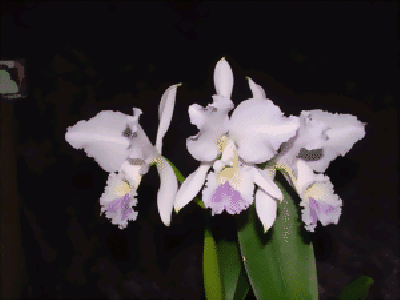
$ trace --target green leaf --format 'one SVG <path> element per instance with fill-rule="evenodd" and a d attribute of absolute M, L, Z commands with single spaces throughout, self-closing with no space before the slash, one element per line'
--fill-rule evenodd
<path fill-rule="evenodd" d="M 314 257 L 312 241 L 309 238 L 309 232 L 306 231 L 301 221 L 300 207 L 296 205 L 291 197 L 280 182 L 276 180 L 276 183 L 281 190 L 284 197 L 283 202 L 278 201 L 278 210 L 279 214 L 273 226 L 273 245 L 277 260 L 279 264 L 285 288 L 289 295 L 289 299 L 318 299 L 318 286 L 315 255 Z"/>
<path fill-rule="evenodd" d="M 242 267 L 242 263 L 240 253 L 240 251 L 237 239 L 236 227 L 234 222 L 232 227 L 230 224 L 224 228 L 221 233 L 213 231 L 214 237 L 217 244 L 217 248 L 219 267 L 222 282 L 223 298 L 226 299 L 233 299 Z M 231 233 L 234 235 L 232 239 Z"/>
<path fill-rule="evenodd" d="M 216 243 L 213 237 L 210 224 L 210 214 L 207 210 L 206 214 L 204 240 L 203 268 L 204 283 L 206 296 L 207 299 L 223 299 L 223 294 L 220 274 L 219 273 L 218 259 Z"/>
<path fill-rule="evenodd" d="M 304 239 L 301 233 L 302 224 L 299 220 L 299 215 L 298 208 L 288 193 L 279 182 L 275 182 L 282 191 L 284 198 L 282 202 L 278 201 L 278 216 L 273 226 L 268 232 L 264 234 L 261 223 L 258 219 L 254 206 L 252 204 L 248 211 L 248 219 L 247 223 L 242 220 L 237 221 L 245 223 L 238 226 L 238 234 L 241 252 L 245 258 L 245 265 L 248 276 L 255 295 L 259 299 L 318 299 L 318 287 L 315 256 L 314 258 L 312 243 L 307 238 L 307 233 L 303 231 Z"/>
<path fill-rule="evenodd" d="M 264 234 L 262 229 L 256 222 L 257 218 L 254 206 L 252 204 L 248 209 L 247 214 L 239 215 L 241 217 L 248 216 L 248 220 L 244 220 L 238 219 L 238 235 L 241 253 L 244 258 L 244 263 L 247 274 L 255 295 L 259 299 L 286 299 L 283 283 L 272 244 L 270 232 Z M 264 236 L 267 240 L 263 239 Z"/>
<path fill-rule="evenodd" d="M 233 299 L 236 300 L 244 300 L 249 291 L 250 287 L 250 283 L 243 263 L 242 262 L 241 267 L 242 265 L 238 280 L 235 292 Z"/>
<path fill-rule="evenodd" d="M 351 300 L 366 299 L 367 297 L 370 286 L 374 283 L 373 279 L 367 276 L 361 276 L 352 282 L 344 288 L 339 299 L 342 300 Z"/>

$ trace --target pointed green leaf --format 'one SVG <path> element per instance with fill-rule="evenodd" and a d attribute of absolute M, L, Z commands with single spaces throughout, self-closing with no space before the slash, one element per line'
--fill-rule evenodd
<path fill-rule="evenodd" d="M 373 279 L 367 276 L 361 276 L 352 282 L 344 288 L 339 299 L 342 300 L 356 300 L 360 299 L 365 300 L 367 297 L 370 286 L 374 283 Z"/>
<path fill-rule="evenodd" d="M 244 300 L 250 289 L 250 283 L 243 263 L 242 262 L 242 267 L 240 272 L 236 288 L 233 299 L 236 300 Z"/>
<path fill-rule="evenodd" d="M 234 241 L 227 236 L 227 232 L 222 232 L 221 236 L 216 237 L 218 258 L 219 268 L 222 282 L 223 290 L 223 298 L 226 299 L 233 299 L 233 298 L 242 266 L 239 247 L 236 235 Z M 236 234 L 236 227 L 231 228 Z"/>
<path fill-rule="evenodd" d="M 281 271 L 281 275 L 284 280 L 285 289 L 288 293 L 290 299 L 318 299 L 318 286 L 315 255 L 314 257 L 312 242 L 309 237 L 309 232 L 306 231 L 301 221 L 301 216 L 300 207 L 296 205 L 291 197 L 280 182 L 276 180 L 276 183 L 281 190 L 284 196 L 283 200 L 278 202 L 278 216 L 273 226 L 273 245 L 278 263 Z"/>
<path fill-rule="evenodd" d="M 258 219 L 255 209 L 253 205 L 249 208 L 247 224 L 243 225 L 238 231 L 241 252 L 245 257 L 245 265 L 248 276 L 255 295 L 259 299 L 318 299 L 318 287 L 315 256 L 314 257 L 312 244 L 299 219 L 301 217 L 298 207 L 288 193 L 279 182 L 276 182 L 285 198 L 281 201 L 278 201 L 278 214 L 275 222 L 273 226 L 267 233 L 263 233 L 261 222 Z"/>
<path fill-rule="evenodd" d="M 207 210 L 206 214 L 204 240 L 203 268 L 204 283 L 206 296 L 207 299 L 223 299 L 223 294 L 221 280 L 219 272 L 217 248 L 216 243 L 213 237 L 210 224 L 210 215 Z"/>
<path fill-rule="evenodd" d="M 283 299 L 287 299 L 276 256 L 275 250 L 273 249 L 271 232 L 264 233 L 261 224 L 257 218 L 254 206 L 252 204 L 244 214 L 239 215 L 238 224 L 238 235 L 241 253 L 243 257 L 246 272 L 255 295 L 259 299 L 271 299 L 276 300 Z M 248 216 L 247 220 L 244 218 Z"/>

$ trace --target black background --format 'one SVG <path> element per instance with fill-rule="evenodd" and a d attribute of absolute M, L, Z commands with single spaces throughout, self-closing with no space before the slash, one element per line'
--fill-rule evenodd
<path fill-rule="evenodd" d="M 156 198 L 159 181 L 156 169 L 152 168 L 143 178 L 138 191 L 138 219 L 121 230 L 100 214 L 99 198 L 103 192 L 108 174 L 81 150 L 74 150 L 64 139 L 65 129 L 80 120 L 92 118 L 103 109 L 131 114 L 133 106 L 142 109 L 140 124 L 154 144 L 158 125 L 158 105 L 165 88 L 180 82 L 173 119 L 164 140 L 163 153 L 187 176 L 199 166 L 186 150 L 185 139 L 197 133 L 197 128 L 189 123 L 188 106 L 194 103 L 206 105 L 212 101 L 214 66 L 223 55 L 229 63 L 234 73 L 233 101 L 235 105 L 252 96 L 245 77 L 250 77 L 265 89 L 266 95 L 287 115 L 298 115 L 304 109 L 323 109 L 333 113 L 350 113 L 366 124 L 366 137 L 354 145 L 347 155 L 333 161 L 326 172 L 344 203 L 339 224 L 323 227 L 319 223 L 313 237 L 317 263 L 321 299 L 337 298 L 344 286 L 359 276 L 368 274 L 375 282 L 370 289 L 368 299 L 398 299 L 400 295 L 397 284 L 398 261 L 397 168 L 397 120 L 395 86 L 398 82 L 398 61 L 397 2 L 147 2 L 51 2 L 33 3 L 1 2 L 1 58 L 26 58 L 28 97 L 15 101 L 15 115 L 17 119 L 18 189 L 22 204 L 21 221 L 28 276 L 24 283 L 23 296 L 53 298 L 153 298 L 200 299 L 205 297 L 202 276 L 203 213 L 195 203 L 191 203 L 178 215 L 174 214 L 170 228 L 163 226 L 157 211 Z"/>

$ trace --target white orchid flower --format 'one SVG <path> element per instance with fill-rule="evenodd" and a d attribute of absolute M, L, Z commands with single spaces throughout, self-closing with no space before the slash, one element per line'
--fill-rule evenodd
<path fill-rule="evenodd" d="M 283 169 L 285 177 L 297 191 L 302 200 L 301 204 L 304 208 L 302 211 L 302 217 L 308 231 L 314 231 L 318 218 L 323 226 L 332 223 L 337 224 L 341 211 L 340 207 L 342 203 L 338 196 L 333 193 L 333 186 L 328 177 L 322 174 L 316 174 L 313 172 L 325 172 L 330 162 L 340 155 L 344 156 L 353 146 L 356 142 L 365 136 L 365 124 L 357 120 L 357 117 L 347 114 L 334 114 L 320 110 L 313 110 L 309 111 L 302 111 L 300 118 L 301 118 L 300 127 L 296 135 L 283 145 L 281 152 L 277 155 L 276 160 L 275 168 Z M 311 154 L 305 150 L 317 150 L 318 153 Z"/>
<path fill-rule="evenodd" d="M 87 121 L 81 121 L 69 128 L 65 136 L 66 141 L 77 149 L 84 149 L 88 156 L 93 157 L 105 171 L 110 173 L 105 192 L 99 201 L 107 212 L 106 216 L 112 218 L 113 223 L 125 227 L 128 219 L 135 220 L 137 213 L 131 211 L 131 207 L 136 204 L 135 196 L 143 174 L 147 173 L 150 165 L 154 162 L 156 163 L 161 183 L 158 193 L 158 209 L 161 219 L 165 225 L 169 226 L 172 213 L 173 205 L 178 186 L 176 176 L 171 166 L 161 154 L 162 140 L 169 127 L 173 112 L 178 84 L 169 87 L 162 96 L 159 108 L 159 125 L 157 133 L 156 147 L 151 143 L 139 123 L 139 117 L 143 111 L 137 108 L 133 108 L 133 116 L 129 116 L 120 112 L 104 111 Z"/>
<path fill-rule="evenodd" d="M 176 212 L 190 202 L 206 183 L 203 192 L 203 201 L 206 207 L 211 208 L 213 214 L 220 213 L 224 210 L 232 214 L 239 213 L 253 203 L 254 184 L 260 187 L 265 194 L 258 193 L 259 197 L 256 206 L 258 214 L 265 227 L 269 227 L 271 223 L 268 211 L 271 201 L 282 200 L 282 193 L 273 181 L 273 178 L 260 170 L 254 165 L 269 160 L 275 155 L 282 142 L 286 141 L 296 134 L 299 124 L 298 118 L 294 117 L 287 118 L 283 116 L 281 110 L 265 97 L 264 90 L 249 79 L 249 84 L 253 94 L 253 98 L 242 102 L 233 112 L 229 119 L 228 113 L 234 106 L 230 98 L 233 87 L 233 73 L 227 61 L 223 58 L 217 63 L 214 73 L 214 83 L 217 93 L 213 98 L 213 103 L 204 108 L 196 104 L 189 106 L 189 112 L 190 122 L 198 127 L 200 131 L 198 135 L 187 139 L 187 148 L 191 155 L 201 163 L 200 167 L 187 177 L 178 191 L 174 208 Z M 208 173 L 212 165 L 213 171 Z M 221 155 L 220 160 L 216 159 Z"/>

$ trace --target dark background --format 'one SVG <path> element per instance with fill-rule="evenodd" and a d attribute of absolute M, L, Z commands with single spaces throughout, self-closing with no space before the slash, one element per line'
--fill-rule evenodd
<path fill-rule="evenodd" d="M 185 139 L 197 133 L 197 128 L 189 123 L 188 106 L 194 103 L 206 106 L 214 93 L 213 70 L 218 60 L 225 55 L 234 73 L 233 101 L 235 105 L 252 96 L 245 76 L 249 76 L 265 89 L 266 95 L 287 114 L 297 115 L 305 109 L 323 109 L 333 113 L 350 113 L 367 124 L 365 138 L 356 143 L 347 155 L 332 162 L 327 172 L 344 204 L 339 225 L 319 226 L 313 235 L 321 299 L 336 298 L 346 284 L 362 275 L 371 276 L 375 282 L 370 289 L 368 299 L 399 299 L 398 280 L 397 149 L 397 113 L 395 108 L 398 61 L 397 2 L 137 2 L 33 3 L 1 2 L 1 59 L 26 58 L 28 96 L 14 102 L 18 197 L 21 207 L 20 221 L 27 276 L 22 277 L 22 297 L 41 298 L 153 298 L 204 299 L 202 274 L 203 211 L 193 202 L 172 218 L 170 229 L 163 226 L 157 211 L 156 201 L 159 179 L 154 167 L 143 178 L 138 193 L 138 219 L 121 230 L 100 214 L 99 196 L 103 193 L 108 174 L 81 150 L 74 150 L 64 139 L 65 129 L 80 120 L 92 118 L 103 109 L 131 114 L 134 106 L 143 110 L 139 122 L 153 143 L 156 139 L 159 100 L 167 87 L 180 82 L 172 124 L 164 139 L 163 153 L 187 176 L 199 165 L 186 150 Z"/>

